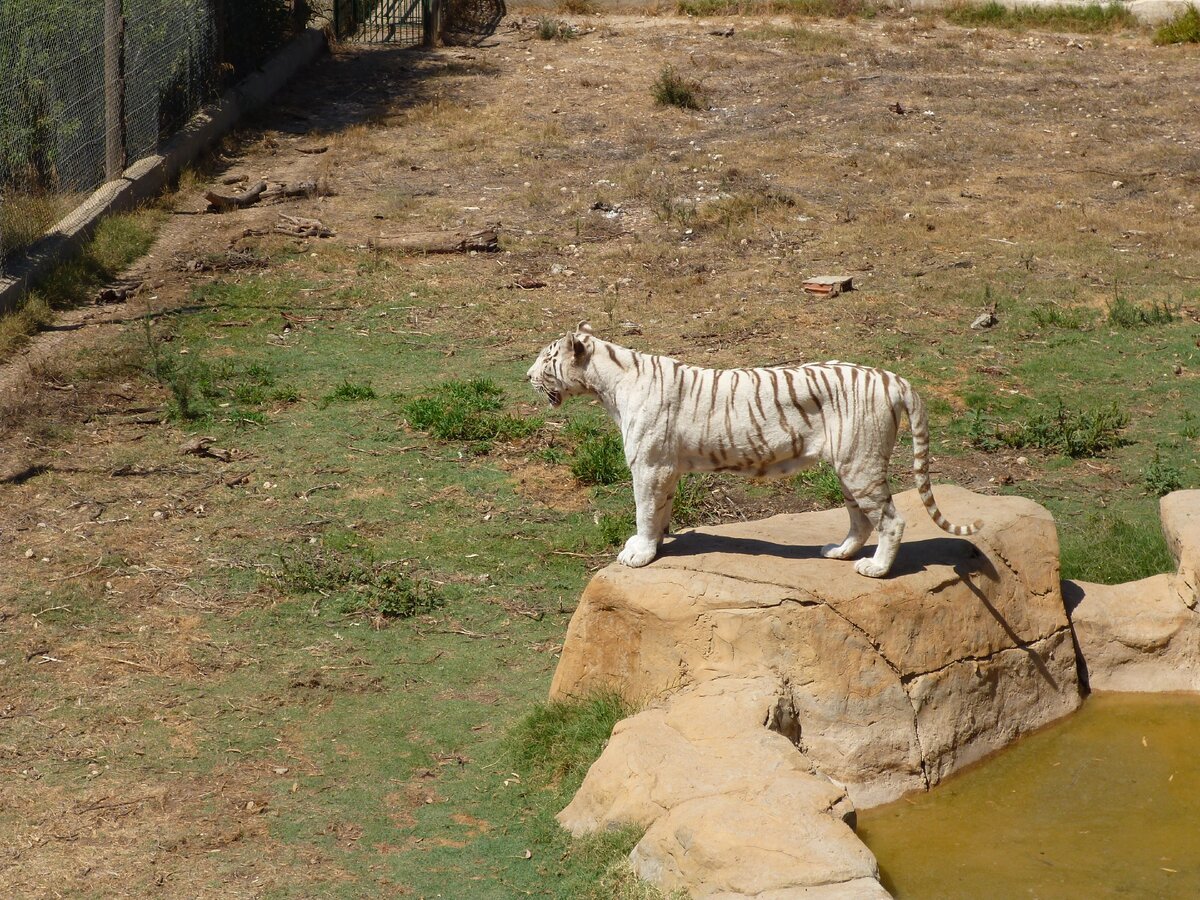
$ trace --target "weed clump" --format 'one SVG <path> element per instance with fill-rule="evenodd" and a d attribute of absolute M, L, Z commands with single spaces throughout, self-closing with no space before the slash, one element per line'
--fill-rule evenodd
<path fill-rule="evenodd" d="M 281 557 L 278 579 L 286 591 L 301 594 L 317 594 L 334 601 L 339 611 L 348 614 L 366 613 L 387 618 L 406 618 L 438 608 L 444 602 L 438 593 L 407 573 L 396 568 L 394 561 L 377 561 L 370 552 L 360 553 L 304 546 L 295 552 Z"/>
<path fill-rule="evenodd" d="M 1107 320 L 1110 325 L 1123 328 L 1134 328 L 1169 324 L 1175 320 L 1175 315 L 1169 304 L 1164 301 L 1152 301 L 1149 306 L 1140 306 L 1119 295 L 1108 306 Z"/>
<path fill-rule="evenodd" d="M 792 482 L 795 488 L 815 501 L 821 509 L 828 509 L 842 505 L 845 501 L 840 480 L 831 466 L 823 462 L 815 467 L 801 472 L 794 477 Z"/>
<path fill-rule="evenodd" d="M 1137 19 L 1120 3 L 1092 3 L 1082 6 L 1055 5 L 1051 6 L 1023 6 L 1010 8 L 995 0 L 985 3 L 964 3 L 950 7 L 945 14 L 947 19 L 955 24 L 974 27 L 985 26 L 1010 29 L 1041 28 L 1073 31 L 1083 33 L 1106 33 L 1137 27 Z"/>
<path fill-rule="evenodd" d="M 1143 485 L 1148 492 L 1156 497 L 1161 497 L 1167 494 L 1180 489 L 1183 485 L 1183 472 L 1179 467 L 1168 460 L 1163 459 L 1157 449 L 1152 460 L 1143 471 L 1142 476 Z"/>
<path fill-rule="evenodd" d="M 1095 457 L 1127 443 L 1122 434 L 1128 423 L 1128 415 L 1118 409 L 1114 403 L 1110 408 L 1093 411 L 1085 410 L 1075 411 L 1068 409 L 1060 399 L 1052 411 L 1039 412 L 1022 422 L 1000 425 L 989 423 L 979 410 L 974 412 L 968 431 L 972 445 L 986 451 L 994 451 L 1003 447 L 1014 449 L 1038 449 L 1075 458 Z"/>
<path fill-rule="evenodd" d="M 324 408 L 335 402 L 359 402 L 377 399 L 377 395 L 370 384 L 361 384 L 345 380 L 322 399 L 320 407 Z"/>
<path fill-rule="evenodd" d="M 584 484 L 597 485 L 608 485 L 628 480 L 630 476 L 620 435 L 596 425 L 588 423 L 571 425 L 567 433 L 577 440 L 571 459 L 571 471 L 575 478 Z"/>
<path fill-rule="evenodd" d="M 562 20 L 550 17 L 543 17 L 538 20 L 537 35 L 539 39 L 547 41 L 553 40 L 563 42 L 571 40 L 579 36 L 577 29 L 569 23 Z"/>
<path fill-rule="evenodd" d="M 1155 33 L 1153 41 L 1156 45 L 1166 45 L 1186 43 L 1200 43 L 1200 8 L 1194 5 L 1189 4 L 1188 8 L 1173 19 L 1159 27 Z"/>
<path fill-rule="evenodd" d="M 408 401 L 402 407 L 403 414 L 412 428 L 426 432 L 440 440 L 475 443 L 478 452 L 486 452 L 492 442 L 519 439 L 536 431 L 542 424 L 541 419 L 524 419 L 503 413 L 503 391 L 489 379 L 473 379 L 468 381 L 450 381 L 441 385 L 430 395 Z"/>
<path fill-rule="evenodd" d="M 699 81 L 681 75 L 669 64 L 660 73 L 652 87 L 652 95 L 658 105 L 676 107 L 689 110 L 702 110 L 703 88 Z"/>
<path fill-rule="evenodd" d="M 1031 309 L 1029 314 L 1035 325 L 1041 328 L 1056 328 L 1068 330 L 1081 330 L 1087 328 L 1093 320 L 1081 309 L 1064 309 L 1051 303 L 1045 303 Z"/>

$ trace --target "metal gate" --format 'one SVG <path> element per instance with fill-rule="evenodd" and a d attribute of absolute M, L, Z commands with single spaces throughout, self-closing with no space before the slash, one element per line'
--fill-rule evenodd
<path fill-rule="evenodd" d="M 334 17 L 335 29 L 340 39 L 364 43 L 392 43 L 404 46 L 420 45 L 425 41 L 425 28 L 430 0 L 334 0 Z"/>

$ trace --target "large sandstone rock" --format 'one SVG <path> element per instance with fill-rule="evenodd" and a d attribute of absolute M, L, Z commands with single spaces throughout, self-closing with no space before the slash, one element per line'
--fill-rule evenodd
<path fill-rule="evenodd" d="M 689 889 L 693 897 L 732 900 L 802 897 L 817 898 L 885 898 L 874 858 L 851 831 L 853 812 L 843 789 L 815 771 L 811 763 L 780 730 L 789 730 L 792 712 L 784 707 L 786 693 L 777 676 L 714 678 L 681 690 L 617 725 L 601 758 L 593 765 L 575 798 L 559 815 L 559 821 L 576 835 L 630 822 L 648 829 L 630 857 L 638 874 L 669 890 Z"/>
<path fill-rule="evenodd" d="M 609 566 L 592 579 L 572 620 L 550 694 L 558 699 L 613 686 L 632 699 L 645 700 L 718 678 L 757 676 L 773 678 L 780 691 L 775 703 L 809 765 L 845 787 L 854 804 L 871 806 L 932 783 L 1031 730 L 1074 710 L 1080 702 L 1073 643 L 1059 587 L 1056 531 L 1049 513 L 1030 501 L 1013 497 L 987 497 L 939 485 L 937 500 L 951 521 L 985 520 L 984 531 L 970 539 L 951 538 L 932 525 L 914 491 L 895 498 L 909 526 L 891 577 L 881 580 L 863 578 L 846 562 L 821 558 L 819 547 L 842 539 L 847 521 L 845 510 L 786 516 L 680 534 L 666 544 L 662 556 L 643 570 Z"/>
<path fill-rule="evenodd" d="M 1090 689 L 1134 692 L 1200 690 L 1200 613 L 1197 609 L 1198 577 L 1200 570 L 1200 490 L 1174 492 L 1161 500 L 1160 507 L 1163 531 L 1178 565 L 1178 571 L 1118 585 L 1102 585 L 1083 582 L 1064 582 L 1064 593 Z"/>

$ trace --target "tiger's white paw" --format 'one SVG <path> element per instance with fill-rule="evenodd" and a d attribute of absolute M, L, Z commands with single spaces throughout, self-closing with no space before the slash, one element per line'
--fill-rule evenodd
<path fill-rule="evenodd" d="M 862 575 L 873 578 L 879 578 L 886 575 L 890 567 L 884 566 L 878 563 L 871 557 L 866 557 L 855 562 L 855 571 Z"/>
<path fill-rule="evenodd" d="M 844 560 L 853 557 L 861 549 L 861 545 L 850 542 L 844 542 L 841 544 L 829 544 L 822 547 L 821 551 L 821 555 L 826 558 Z"/>
<path fill-rule="evenodd" d="M 618 563 L 635 568 L 644 566 L 651 562 L 657 554 L 658 546 L 656 542 L 642 537 L 634 534 L 627 542 L 617 558 Z"/>

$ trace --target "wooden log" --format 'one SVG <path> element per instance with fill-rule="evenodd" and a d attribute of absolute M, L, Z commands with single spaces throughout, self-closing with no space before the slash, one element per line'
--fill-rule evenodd
<path fill-rule="evenodd" d="M 206 192 L 204 196 L 213 211 L 222 212 L 245 208 L 258 202 L 263 194 L 267 189 L 267 182 L 261 180 L 241 194 L 223 194 L 212 191 Z"/>
<path fill-rule="evenodd" d="M 499 248 L 497 230 L 493 227 L 474 231 L 459 230 L 453 231 L 416 232 L 398 235 L 386 235 L 370 240 L 369 245 L 371 249 L 382 250 L 397 250 L 402 252 L 436 254 L 476 252 L 497 252 Z"/>

